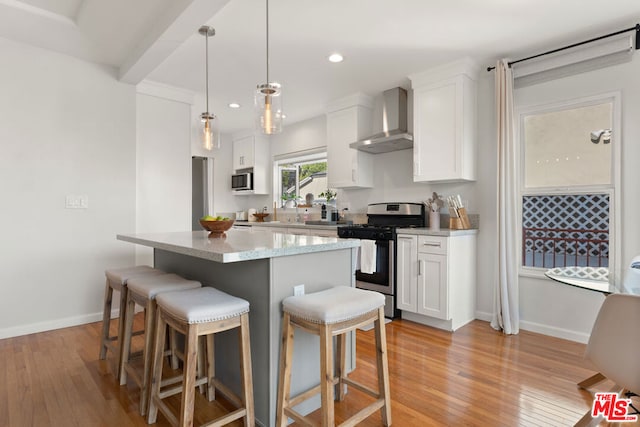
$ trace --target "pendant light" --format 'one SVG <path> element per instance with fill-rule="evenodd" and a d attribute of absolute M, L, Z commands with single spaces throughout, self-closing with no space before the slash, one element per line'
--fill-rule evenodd
<path fill-rule="evenodd" d="M 215 31 L 214 28 L 207 26 L 201 26 L 197 32 L 205 37 L 205 54 L 206 62 L 205 66 L 206 78 L 206 111 L 201 114 L 200 116 L 202 124 L 201 137 L 202 147 L 207 150 L 211 150 L 214 148 L 220 148 L 220 143 L 218 123 L 217 117 L 209 112 L 209 78 L 208 41 L 209 37 L 215 35 Z"/>
<path fill-rule="evenodd" d="M 281 84 L 274 82 L 270 82 L 269 77 L 269 0 L 266 0 L 266 83 L 258 85 L 255 94 L 255 104 L 256 126 L 263 134 L 275 134 L 282 132 L 282 101 Z"/>

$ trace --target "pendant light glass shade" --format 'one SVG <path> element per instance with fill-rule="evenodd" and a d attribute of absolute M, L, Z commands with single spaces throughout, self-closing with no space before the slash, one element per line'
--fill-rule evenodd
<path fill-rule="evenodd" d="M 220 142 L 218 122 L 217 117 L 209 113 L 205 112 L 201 114 L 202 129 L 201 130 L 201 143 L 203 148 L 207 150 L 211 150 L 214 148 L 220 148 Z"/>
<path fill-rule="evenodd" d="M 256 126 L 265 134 L 274 134 L 282 132 L 282 101 L 280 84 L 276 83 L 269 83 L 258 85 L 255 95 L 256 118 L 257 118 Z"/>
<path fill-rule="evenodd" d="M 268 135 L 282 132 L 282 122 L 283 118 L 282 103 L 282 93 L 280 84 L 269 80 L 269 0 L 266 0 L 266 84 L 258 84 L 255 94 L 255 99 L 254 103 L 257 129 L 261 132 Z"/>
<path fill-rule="evenodd" d="M 220 140 L 218 122 L 217 117 L 213 114 L 209 112 L 209 76 L 208 67 L 209 63 L 208 58 L 208 37 L 215 35 L 215 30 L 211 27 L 207 26 L 203 26 L 199 28 L 198 32 L 205 37 L 205 54 L 206 96 L 206 111 L 200 115 L 201 123 L 201 143 L 203 148 L 207 150 L 211 150 L 215 148 L 220 148 Z"/>

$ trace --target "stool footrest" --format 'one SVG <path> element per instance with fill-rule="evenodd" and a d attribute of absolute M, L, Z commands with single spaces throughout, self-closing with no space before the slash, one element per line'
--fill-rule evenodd
<path fill-rule="evenodd" d="M 379 410 L 383 407 L 385 403 L 384 399 L 379 399 L 367 406 L 339 425 L 339 427 L 349 427 L 357 425 L 372 414 Z"/>
<path fill-rule="evenodd" d="M 355 381 L 348 378 L 344 378 L 343 381 L 344 383 L 357 389 L 358 390 L 375 398 L 379 398 L 380 397 L 380 393 L 360 383 Z"/>
<path fill-rule="evenodd" d="M 182 377 L 180 377 L 180 385 L 165 389 L 160 391 L 159 395 L 161 399 L 175 395 L 181 393 L 183 388 L 181 383 L 182 381 Z M 194 382 L 194 386 L 198 386 L 209 383 L 207 377 L 203 377 L 198 379 Z"/>
<path fill-rule="evenodd" d="M 169 407 L 159 398 L 152 398 L 156 406 L 163 414 L 167 419 L 172 426 L 176 426 L 180 424 L 179 423 L 177 418 Z M 155 423 L 155 419 L 154 421 L 153 423 Z"/>
<path fill-rule="evenodd" d="M 229 401 L 234 405 L 239 408 L 244 406 L 239 396 L 232 391 L 229 387 L 222 383 L 218 380 L 214 378 L 212 381 L 216 391 L 218 391 Z"/>
<path fill-rule="evenodd" d="M 320 393 L 321 389 L 321 384 L 307 390 L 293 397 L 288 400 L 288 406 L 296 406 L 319 393 Z M 334 386 L 339 383 L 339 377 L 335 377 L 332 382 Z"/>
<path fill-rule="evenodd" d="M 223 426 L 235 420 L 242 418 L 246 416 L 246 408 L 240 408 L 219 418 L 208 423 L 202 424 L 202 427 L 214 427 Z"/>
<path fill-rule="evenodd" d="M 298 423 L 303 426 L 311 427 L 315 427 L 316 425 L 315 424 L 310 422 L 307 418 L 296 411 L 290 407 L 285 407 L 283 410 L 285 415 L 290 418 L 291 418 L 297 423 Z"/>

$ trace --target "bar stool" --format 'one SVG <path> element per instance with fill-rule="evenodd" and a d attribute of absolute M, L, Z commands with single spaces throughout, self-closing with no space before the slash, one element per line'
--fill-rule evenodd
<path fill-rule="evenodd" d="M 148 424 L 156 423 L 158 408 L 172 425 L 193 426 L 194 416 L 195 386 L 207 384 L 207 397 L 209 401 L 214 400 L 216 389 L 239 408 L 206 424 L 220 426 L 227 424 L 237 419 L 244 418 L 245 426 L 253 427 L 255 423 L 248 314 L 249 310 L 249 302 L 210 287 L 204 287 L 200 289 L 181 292 L 164 293 L 157 296 L 157 319 L 153 369 L 153 379 L 148 418 Z M 214 333 L 238 328 L 240 348 L 240 376 L 242 388 L 242 397 L 238 396 L 215 377 L 214 342 Z M 163 384 L 173 382 L 162 380 L 164 342 L 167 325 L 185 335 L 184 365 L 181 385 L 162 390 Z M 199 336 L 206 336 L 207 373 L 204 377 L 196 378 L 196 365 L 198 357 L 198 340 Z M 163 399 L 182 392 L 180 412 L 177 418 Z"/>
<path fill-rule="evenodd" d="M 149 380 L 151 372 L 154 332 L 156 319 L 156 298 L 160 293 L 179 291 L 199 288 L 203 285 L 198 281 L 188 280 L 176 274 L 164 274 L 160 275 L 132 277 L 128 283 L 125 324 L 123 333 L 122 368 L 119 380 L 121 385 L 126 385 L 128 374 L 140 388 L 140 414 L 145 416 L 148 405 Z M 130 352 L 133 327 L 134 310 L 136 304 L 145 308 L 145 340 L 143 352 L 142 372 L 134 364 L 130 363 Z M 172 348 L 172 356 L 176 349 Z"/>
<path fill-rule="evenodd" d="M 111 350 L 116 357 L 116 370 L 115 377 L 120 378 L 122 368 L 121 347 L 125 317 L 125 309 L 127 293 L 127 284 L 129 279 L 133 277 L 158 275 L 165 274 L 163 271 L 145 265 L 139 266 L 105 270 L 106 281 L 105 288 L 105 294 L 103 306 L 103 318 L 99 359 L 104 361 L 107 355 L 107 351 Z M 114 290 L 120 292 L 120 312 L 118 320 L 118 334 L 114 336 L 110 336 L 110 330 L 112 303 Z"/>
<path fill-rule="evenodd" d="M 335 425 L 334 407 L 334 386 L 338 385 L 338 401 L 344 400 L 345 386 L 349 385 L 375 398 L 376 400 L 340 425 L 354 426 L 380 409 L 384 426 L 391 426 L 391 414 L 388 367 L 384 315 L 384 297 L 380 293 L 343 286 L 338 286 L 321 292 L 297 296 L 287 297 L 283 302 L 284 315 L 283 320 L 283 338 L 280 359 L 276 427 L 286 427 L 288 416 L 303 425 L 313 425 L 308 419 L 292 408 L 320 392 L 321 396 L 322 426 L 327 427 Z M 378 388 L 377 392 L 362 384 L 348 378 L 345 368 L 346 333 L 371 323 L 375 325 L 377 364 Z M 320 337 L 320 385 L 297 396 L 290 398 L 291 368 L 295 326 Z M 334 377 L 333 335 L 337 337 L 338 372 Z"/>

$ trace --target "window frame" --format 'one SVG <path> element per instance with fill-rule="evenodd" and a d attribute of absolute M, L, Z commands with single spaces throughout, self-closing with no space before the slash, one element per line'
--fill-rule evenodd
<path fill-rule="evenodd" d="M 280 172 L 283 164 L 290 163 L 302 164 L 309 163 L 315 163 L 321 161 L 327 162 L 327 151 L 325 147 L 321 149 L 314 149 L 285 154 L 274 157 L 273 164 L 273 201 L 279 209 L 287 209 L 281 206 L 282 196 L 280 178 Z M 298 173 L 296 171 L 296 191 L 299 193 Z"/>
<path fill-rule="evenodd" d="M 516 243 L 519 251 L 518 262 L 519 276 L 538 278 L 545 278 L 544 273 L 548 268 L 524 266 L 522 260 L 522 247 L 523 207 L 522 202 L 523 196 L 539 195 L 586 194 L 600 193 L 609 195 L 609 260 L 610 282 L 615 283 L 619 282 L 621 275 L 620 264 L 617 259 L 621 252 L 620 225 L 621 208 L 618 196 L 621 189 L 621 147 L 622 143 L 621 112 L 621 92 L 609 92 L 590 96 L 565 100 L 557 102 L 517 107 L 515 114 L 516 121 L 515 125 L 516 151 L 518 183 L 517 230 Z M 612 131 L 611 148 L 611 183 L 604 185 L 588 185 L 537 187 L 525 187 L 526 157 L 524 135 L 524 120 L 526 116 L 541 114 L 601 104 L 609 102 L 612 104 L 612 115 L 611 119 Z"/>

